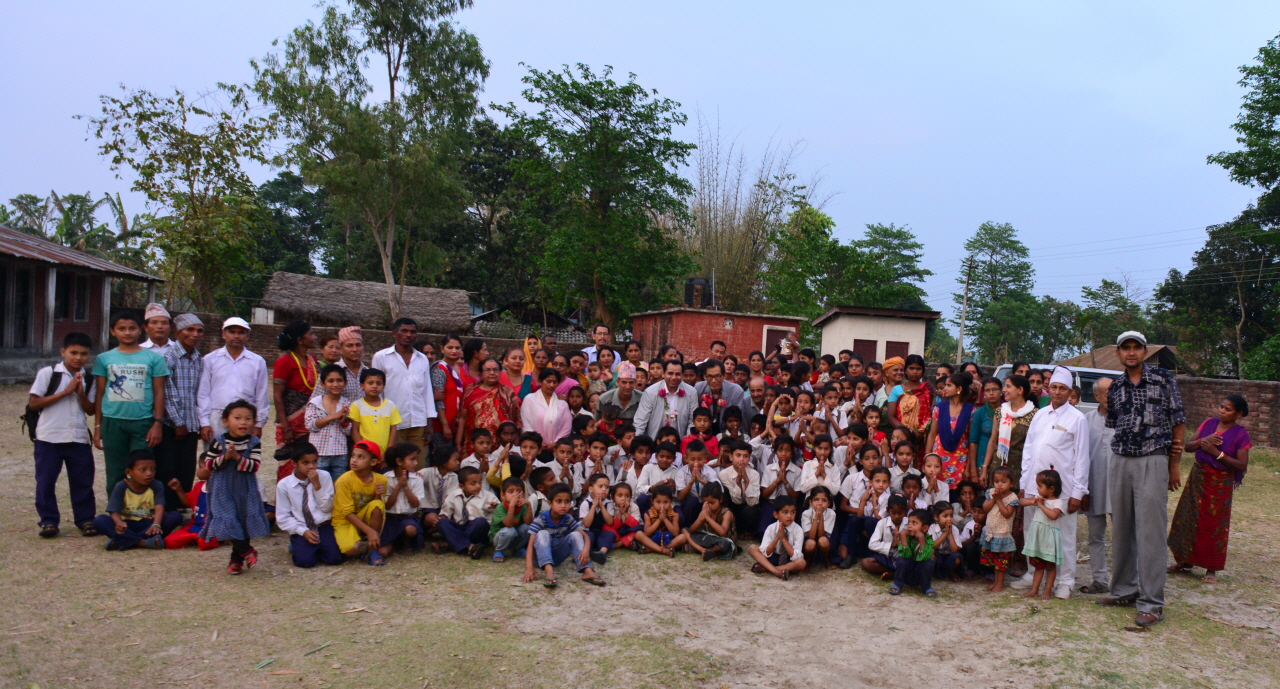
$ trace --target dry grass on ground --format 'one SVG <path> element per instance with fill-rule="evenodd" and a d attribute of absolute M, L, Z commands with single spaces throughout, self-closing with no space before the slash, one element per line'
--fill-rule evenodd
<path fill-rule="evenodd" d="M 1261 453 L 1236 501 L 1229 566 L 1216 586 L 1200 584 L 1198 577 L 1171 577 L 1166 621 L 1147 633 L 1128 632 L 1132 611 L 1101 609 L 1079 595 L 1070 601 L 1028 602 L 1011 593 L 993 596 L 976 583 L 940 583 L 937 601 L 910 594 L 890 598 L 884 585 L 855 571 L 808 574 L 786 583 L 750 574 L 746 559 L 706 564 L 688 556 L 673 560 L 622 553 L 602 569 L 608 588 L 580 586 L 568 571 L 554 593 L 519 581 L 521 566 L 427 554 L 395 558 L 379 570 L 357 563 L 302 571 L 289 566 L 286 537 L 276 534 L 257 544 L 263 555 L 259 567 L 239 578 L 224 575 L 226 548 L 210 551 L 104 553 L 101 539 L 84 539 L 71 530 L 52 542 L 36 536 L 30 446 L 15 424 L 27 391 L 13 386 L 0 388 L 0 529 L 8 551 L 0 570 L 12 600 L 0 629 L 0 687 L 133 687 L 147 684 L 199 687 L 551 687 L 555 686 L 696 687 L 907 686 L 1268 687 L 1280 679 L 1275 630 L 1280 627 L 1280 594 L 1276 593 L 1280 554 L 1273 544 L 1280 471 L 1277 455 Z"/>

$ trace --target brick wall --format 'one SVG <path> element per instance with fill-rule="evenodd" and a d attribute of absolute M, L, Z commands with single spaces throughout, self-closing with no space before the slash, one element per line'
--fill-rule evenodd
<path fill-rule="evenodd" d="M 725 341 L 728 352 L 744 362 L 751 351 L 761 349 L 765 326 L 796 328 L 798 323 L 794 320 L 721 312 L 676 311 L 635 317 L 633 323 L 633 334 L 642 345 L 644 359 L 653 358 L 664 344 L 672 344 L 686 356 L 686 360 L 698 361 L 708 356 L 710 343 L 715 340 Z M 726 320 L 732 320 L 732 328 L 726 328 Z"/>
<path fill-rule="evenodd" d="M 1272 448 L 1280 448 L 1280 382 L 1214 379 L 1184 376 L 1179 376 L 1178 380 L 1187 418 L 1187 438 L 1191 437 L 1200 424 L 1206 419 L 1217 415 L 1220 402 L 1226 395 L 1235 394 L 1243 396 L 1249 403 L 1250 415 L 1239 420 L 1249 433 L 1254 445 Z"/>

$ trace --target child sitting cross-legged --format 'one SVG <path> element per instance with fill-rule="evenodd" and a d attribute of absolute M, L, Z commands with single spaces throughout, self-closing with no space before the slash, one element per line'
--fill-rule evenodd
<path fill-rule="evenodd" d="M 479 470 L 473 467 L 462 467 L 458 472 L 459 487 L 450 495 L 446 497 L 437 528 L 445 537 L 447 543 L 434 542 L 431 548 L 437 553 L 453 552 L 467 555 L 473 559 L 479 559 L 488 543 L 491 515 L 498 502 L 494 494 L 482 488 L 482 476 Z"/>
<path fill-rule="evenodd" d="M 108 536 L 106 550 L 126 550 L 139 545 L 145 548 L 164 549 L 164 535 L 181 525 L 182 518 L 179 512 L 166 513 L 164 498 L 164 488 L 154 477 L 156 468 L 154 457 L 149 449 L 132 450 L 126 458 L 125 479 L 116 484 L 108 500 L 107 513 L 96 516 L 93 524 L 97 531 Z"/>
<path fill-rule="evenodd" d="M 494 509 L 490 522 L 489 537 L 495 549 L 492 561 L 501 563 L 505 560 L 505 553 L 514 547 L 518 547 L 514 554 L 518 557 L 526 557 L 525 544 L 533 517 L 533 512 L 525 494 L 525 485 L 521 479 L 513 477 L 504 480 L 499 503 Z"/>
<path fill-rule="evenodd" d="M 706 484 L 701 493 L 701 510 L 693 520 L 688 530 L 690 548 L 701 554 L 704 562 L 717 557 L 727 560 L 737 556 L 738 548 L 734 538 L 734 529 L 733 514 L 725 506 L 725 494 L 722 486 L 717 482 Z"/>
<path fill-rule="evenodd" d="M 614 533 L 616 546 L 635 550 L 639 549 L 635 541 L 635 534 L 642 530 L 639 509 L 632 499 L 632 487 L 626 483 L 618 483 L 611 487 L 609 493 L 609 500 L 606 507 L 614 518 L 612 523 L 605 524 L 605 529 Z"/>
<path fill-rule="evenodd" d="M 826 564 L 827 569 L 834 569 L 838 565 L 831 559 L 836 519 L 836 512 L 832 505 L 832 495 L 826 486 L 818 485 L 811 490 L 808 497 L 809 507 L 802 513 L 801 528 L 805 535 L 803 550 L 807 562 L 819 561 Z"/>
<path fill-rule="evenodd" d="M 423 548 L 425 533 L 420 526 L 417 514 L 425 497 L 424 481 L 417 470 L 419 450 L 416 444 L 409 442 L 397 442 L 387 449 L 384 464 L 392 469 L 384 473 L 387 481 L 386 508 L 380 541 L 379 554 L 387 558 L 397 545 L 417 553 Z"/>
<path fill-rule="evenodd" d="M 385 559 L 378 552 L 381 542 L 381 531 L 385 517 L 385 506 L 384 499 L 387 493 L 387 481 L 384 475 L 375 471 L 374 466 L 381 461 L 381 448 L 373 440 L 360 440 L 353 448 L 349 464 L 350 470 L 339 477 L 334 483 L 335 496 L 332 517 L 335 539 L 340 551 L 348 557 L 360 557 L 367 552 L 369 565 L 385 565 Z"/>
<path fill-rule="evenodd" d="M 295 444 L 293 473 L 278 482 L 276 490 L 276 513 L 278 526 L 289 535 L 291 560 L 296 568 L 311 568 L 321 562 L 330 565 L 340 565 L 345 559 L 338 546 L 331 521 L 334 498 L 334 485 L 328 471 L 319 468 L 319 455 L 316 447 L 309 443 Z"/>
<path fill-rule="evenodd" d="M 544 587 L 553 588 L 557 585 L 554 567 L 570 557 L 574 558 L 573 563 L 585 582 L 602 587 L 607 583 L 598 576 L 591 566 L 588 549 L 589 537 L 581 523 L 570 514 L 573 502 L 571 490 L 567 484 L 557 483 L 548 488 L 546 493 L 550 503 L 549 509 L 536 516 L 530 525 L 526 559 L 526 569 L 523 580 L 527 584 L 535 579 L 535 564 L 544 571 Z"/>
<path fill-rule="evenodd" d="M 767 572 L 787 581 L 793 573 L 798 573 L 806 567 L 803 551 L 804 532 L 796 522 L 796 502 L 788 496 L 781 496 L 774 500 L 775 516 L 777 520 L 765 530 L 761 545 L 750 545 L 748 553 L 756 562 L 752 566 L 751 571 L 758 574 Z"/>
<path fill-rule="evenodd" d="M 916 509 L 909 514 L 906 528 L 899 531 L 896 541 L 897 554 L 894 581 L 889 590 L 891 595 L 899 595 L 907 585 L 918 585 L 927 597 L 932 598 L 938 596 L 931 583 L 935 565 L 933 552 L 934 542 L 927 530 L 932 523 L 932 511 L 925 509 Z"/>
<path fill-rule="evenodd" d="M 650 489 L 651 507 L 645 514 L 644 529 L 635 536 L 640 545 L 640 553 L 654 552 L 671 557 L 675 557 L 676 549 L 688 541 L 688 536 L 681 531 L 680 516 L 673 506 L 673 490 L 668 484 L 660 483 Z"/>

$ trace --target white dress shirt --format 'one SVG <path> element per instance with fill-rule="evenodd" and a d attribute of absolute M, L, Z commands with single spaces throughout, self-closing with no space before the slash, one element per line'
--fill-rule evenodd
<path fill-rule="evenodd" d="M 907 528 L 907 519 L 903 518 L 898 525 L 894 525 L 891 517 L 886 516 L 879 521 L 868 544 L 869 550 L 883 555 L 888 556 L 894 547 L 893 543 L 897 533 L 901 529 Z"/>
<path fill-rule="evenodd" d="M 647 493 L 652 486 L 668 479 L 674 480 L 680 468 L 673 463 L 665 470 L 661 469 L 656 461 L 650 461 L 644 468 L 640 475 L 638 485 L 634 486 L 638 493 Z"/>
<path fill-rule="evenodd" d="M 448 518 L 458 525 L 463 526 L 473 519 L 480 519 L 489 520 L 498 502 L 497 498 L 491 493 L 482 490 L 474 495 L 469 496 L 464 493 L 461 487 L 457 487 L 445 498 L 445 502 L 441 509 L 441 515 Z"/>
<path fill-rule="evenodd" d="M 816 487 L 820 485 L 825 486 L 833 496 L 840 491 L 842 475 L 839 466 L 828 459 L 825 463 L 825 478 L 819 479 L 817 475 L 820 460 L 815 458 L 804 462 L 799 488 L 800 492 L 806 495 Z"/>
<path fill-rule="evenodd" d="M 822 530 L 825 535 L 830 536 L 834 531 L 836 519 L 836 512 L 834 508 L 828 507 L 823 514 L 823 523 Z M 813 526 L 815 517 L 815 510 L 812 508 L 808 508 L 801 514 L 801 528 L 807 538 Z"/>
<path fill-rule="evenodd" d="M 719 471 L 720 481 L 731 501 L 736 504 L 757 505 L 761 497 L 760 473 L 750 467 L 744 467 L 747 475 L 747 484 L 745 490 L 738 482 L 738 475 L 736 469 L 732 466 Z"/>
<path fill-rule="evenodd" d="M 300 479 L 291 474 L 278 482 L 276 490 L 276 521 L 281 530 L 289 534 L 301 536 L 308 530 L 305 517 L 302 512 L 303 492 L 307 492 L 307 504 L 316 526 L 330 521 L 334 497 L 334 488 L 332 480 L 326 471 L 316 472 L 322 487 L 317 491 L 308 479 Z"/>
<path fill-rule="evenodd" d="M 168 339 L 165 345 L 156 345 L 149 337 L 137 345 L 141 348 L 146 349 L 151 349 L 162 356 L 166 356 L 168 352 L 174 348 L 177 344 L 174 339 Z"/>
<path fill-rule="evenodd" d="M 80 397 L 76 394 L 69 394 L 41 410 L 39 420 L 36 427 L 36 439 L 49 443 L 73 443 L 90 444 L 91 438 L 86 421 L 86 414 L 80 404 Z M 72 383 L 74 375 L 68 372 L 64 363 L 60 362 L 51 367 L 42 368 L 37 374 L 28 394 L 43 397 L 47 396 L 50 381 L 54 373 L 61 373 L 55 394 L 64 390 Z M 84 387 L 86 388 L 95 381 L 90 368 L 85 367 L 80 370 L 84 373 Z M 87 396 L 90 402 L 95 401 L 96 383 L 93 388 L 88 390 Z"/>
<path fill-rule="evenodd" d="M 677 493 L 693 482 L 692 465 L 685 465 L 679 469 L 675 477 L 676 489 Z M 701 469 L 700 473 L 704 483 L 701 489 L 695 490 L 702 490 L 706 488 L 706 484 L 720 481 L 715 470 L 704 464 Z M 690 490 L 690 495 L 694 494 L 694 490 Z"/>
<path fill-rule="evenodd" d="M 269 380 L 265 359 L 245 348 L 238 357 L 232 357 L 224 346 L 206 355 L 197 394 L 197 412 L 201 426 L 212 426 L 213 421 L 220 421 L 222 410 L 232 402 L 241 399 L 251 402 L 257 407 L 256 427 L 266 427 L 270 405 Z"/>
<path fill-rule="evenodd" d="M 436 413 L 430 374 L 430 364 L 425 354 L 415 349 L 412 353 L 408 366 L 403 358 L 393 346 L 377 352 L 373 357 L 371 367 L 383 371 L 386 377 L 386 384 L 383 394 L 384 398 L 394 402 L 400 413 L 402 420 L 400 427 L 405 429 L 423 427 L 427 425 L 428 420 L 436 417 Z"/>
<path fill-rule="evenodd" d="M 789 462 L 786 471 L 786 476 L 776 487 L 771 494 L 761 495 L 764 500 L 771 501 L 778 497 L 789 495 L 789 490 L 798 492 L 803 471 L 802 467 L 793 462 Z M 776 459 L 769 463 L 761 473 L 760 482 L 762 491 L 777 480 L 780 469 L 780 464 Z"/>
<path fill-rule="evenodd" d="M 424 497 L 420 501 L 420 508 L 435 510 L 441 510 L 445 498 L 458 487 L 457 476 L 455 472 L 447 472 L 443 476 L 437 467 L 427 467 L 418 472 L 423 480 Z"/>
<path fill-rule="evenodd" d="M 839 493 L 845 498 L 848 503 L 856 506 L 860 500 L 862 495 L 867 489 L 869 485 L 869 477 L 862 471 L 850 471 L 841 484 Z"/>
<path fill-rule="evenodd" d="M 791 548 L 793 553 L 787 561 L 804 560 L 803 548 L 805 537 L 800 525 L 793 521 L 785 530 L 787 541 Z M 766 556 L 781 554 L 786 557 L 786 548 L 780 543 L 776 545 L 772 553 L 767 553 L 766 550 L 775 540 L 781 527 L 781 522 L 774 521 L 764 532 L 761 543 L 761 552 L 766 552 Z"/>
<path fill-rule="evenodd" d="M 1055 409 L 1052 404 L 1038 410 L 1028 429 L 1024 446 L 1021 488 L 1027 496 L 1039 495 L 1035 485 L 1037 472 L 1052 468 L 1058 472 L 1062 480 L 1061 497 L 1079 499 L 1088 493 L 1090 463 L 1088 422 L 1083 413 L 1067 402 Z"/>
<path fill-rule="evenodd" d="M 426 495 L 425 488 L 425 483 L 421 475 L 416 472 L 409 472 L 406 476 L 408 486 L 407 490 L 416 496 L 419 501 L 419 507 L 421 507 Z M 391 514 L 413 514 L 417 508 L 412 507 L 408 498 L 404 493 L 397 495 L 396 503 L 387 505 L 387 512 Z M 390 495 L 392 491 L 398 484 L 394 469 L 384 473 L 387 480 L 387 491 L 386 495 Z"/>

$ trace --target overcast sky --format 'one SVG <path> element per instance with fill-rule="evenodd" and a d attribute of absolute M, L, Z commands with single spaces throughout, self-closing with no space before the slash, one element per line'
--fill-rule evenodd
<path fill-rule="evenodd" d="M 492 67 L 483 102 L 519 101 L 521 62 L 543 69 L 577 61 L 637 74 L 642 84 L 710 118 L 752 155 L 773 143 L 804 142 L 795 169 L 804 176 L 819 172 L 842 240 L 857 238 L 867 222 L 910 224 L 925 245 L 925 265 L 939 274 L 926 284 L 932 306 L 949 313 L 962 244 L 982 221 L 1011 222 L 1031 249 L 1037 273 L 1037 293 L 1078 300 L 1081 286 L 1126 272 L 1148 289 L 1172 267 L 1185 268 L 1203 241 L 1203 226 L 1232 218 L 1257 192 L 1230 182 L 1223 170 L 1205 164 L 1205 155 L 1236 146 L 1230 126 L 1240 107 L 1239 67 L 1280 30 L 1280 2 L 1026 3 L 499 2 L 481 0 L 458 20 L 478 36 Z M 215 3 L 6 3 L 6 39 L 0 43 L 0 132 L 0 199 L 21 193 L 126 192 L 129 181 L 116 179 L 73 114 L 95 114 L 98 95 L 125 85 L 162 91 L 173 86 L 193 93 L 252 76 L 247 61 L 271 50 L 271 41 L 319 12 L 311 2 L 221 0 Z M 142 198 L 133 196 L 130 213 L 142 211 Z M 255 168 L 258 182 L 275 173 Z"/>

